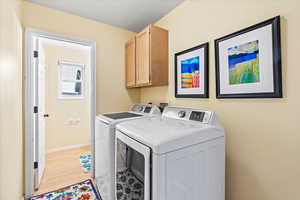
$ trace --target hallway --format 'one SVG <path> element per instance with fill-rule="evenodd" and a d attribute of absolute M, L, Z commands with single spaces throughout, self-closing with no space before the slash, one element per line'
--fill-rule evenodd
<path fill-rule="evenodd" d="M 91 150 L 90 151 L 90 146 L 86 146 L 78 148 L 48 153 L 46 155 L 46 166 L 45 170 L 39 190 L 35 191 L 34 194 L 35 195 L 47 192 L 61 188 L 90 178 L 90 173 L 85 173 L 83 169 L 80 165 L 79 157 L 80 155 L 89 154 Z"/>

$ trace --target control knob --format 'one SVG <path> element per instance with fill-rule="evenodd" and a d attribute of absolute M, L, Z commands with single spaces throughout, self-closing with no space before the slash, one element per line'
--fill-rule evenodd
<path fill-rule="evenodd" d="M 143 106 L 139 106 L 138 109 L 138 111 L 142 112 L 143 110 Z"/>
<path fill-rule="evenodd" d="M 185 111 L 182 111 L 178 112 L 178 117 L 180 118 L 184 118 L 186 114 L 186 112 Z"/>

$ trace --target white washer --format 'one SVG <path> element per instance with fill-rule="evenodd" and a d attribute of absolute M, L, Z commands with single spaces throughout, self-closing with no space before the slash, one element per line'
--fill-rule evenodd
<path fill-rule="evenodd" d="M 162 115 L 158 107 L 154 105 L 146 104 L 135 104 L 131 109 L 131 111 L 125 112 L 102 114 L 96 116 L 95 129 L 95 175 L 97 186 L 101 194 L 102 200 L 115 200 L 115 177 L 114 173 L 115 169 L 114 161 L 115 149 L 115 127 L 118 123 L 135 119 L 142 118 L 149 118 Z"/>
<path fill-rule="evenodd" d="M 116 136 L 116 192 L 117 200 L 129 199 L 148 200 L 224 200 L 225 172 L 225 145 L 224 130 L 218 121 L 216 116 L 213 112 L 209 111 L 181 108 L 169 107 L 164 110 L 161 118 L 145 118 L 121 123 L 117 125 Z"/>

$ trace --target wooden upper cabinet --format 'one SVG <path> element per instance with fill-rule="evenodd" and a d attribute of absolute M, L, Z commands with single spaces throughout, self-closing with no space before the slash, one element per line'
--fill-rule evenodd
<path fill-rule="evenodd" d="M 126 54 L 126 87 L 142 87 L 151 86 L 168 85 L 168 31 L 164 29 L 151 25 L 149 25 L 142 31 L 135 36 L 135 40 L 131 40 L 127 42 L 125 46 Z M 135 41 L 135 68 L 133 64 L 129 64 L 132 57 L 127 55 L 134 55 L 128 52 L 132 50 L 128 45 Z M 133 69 L 134 69 L 135 73 L 135 83 L 133 86 L 129 75 L 131 78 Z"/>
<path fill-rule="evenodd" d="M 168 74 L 169 64 L 168 60 L 169 56 L 168 51 L 168 31 L 159 27 L 151 25 L 150 26 L 150 73 L 151 85 L 153 86 L 157 86 L 168 85 Z"/>
<path fill-rule="evenodd" d="M 136 64 L 136 58 L 135 54 L 136 50 L 135 39 L 132 39 L 125 44 L 125 63 L 126 69 L 125 67 L 126 75 L 126 87 L 135 87 L 136 83 L 136 70 L 135 72 Z"/>
<path fill-rule="evenodd" d="M 150 37 L 149 33 L 150 33 L 149 26 L 140 33 L 135 36 L 136 41 L 136 84 L 137 86 L 141 86 L 150 84 Z"/>

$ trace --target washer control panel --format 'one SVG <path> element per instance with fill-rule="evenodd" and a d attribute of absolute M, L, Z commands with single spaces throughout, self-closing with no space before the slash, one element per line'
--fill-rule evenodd
<path fill-rule="evenodd" d="M 158 107 L 154 105 L 148 104 L 135 104 L 131 109 L 131 111 L 139 113 L 152 114 L 160 114 L 160 111 Z"/>
<path fill-rule="evenodd" d="M 133 106 L 131 110 L 135 112 L 143 112 L 145 106 L 140 104 L 137 104 Z"/>

